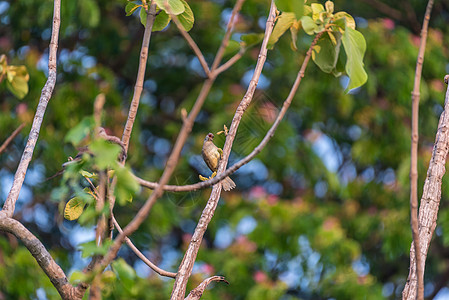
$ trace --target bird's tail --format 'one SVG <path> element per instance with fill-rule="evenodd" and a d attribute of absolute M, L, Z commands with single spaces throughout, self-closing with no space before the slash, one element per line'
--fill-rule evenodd
<path fill-rule="evenodd" d="M 227 177 L 222 180 L 222 187 L 224 191 L 229 191 L 236 187 L 236 185 L 233 181 L 233 180 L 228 177 Z"/>

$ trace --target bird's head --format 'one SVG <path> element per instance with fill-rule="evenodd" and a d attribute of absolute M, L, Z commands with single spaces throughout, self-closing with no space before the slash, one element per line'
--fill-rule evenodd
<path fill-rule="evenodd" d="M 214 137 L 215 136 L 211 133 L 208 133 L 206 137 L 205 136 L 205 141 L 212 141 Z"/>

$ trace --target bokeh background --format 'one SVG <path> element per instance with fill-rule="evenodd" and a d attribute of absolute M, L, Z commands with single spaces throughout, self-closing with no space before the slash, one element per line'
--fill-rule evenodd
<path fill-rule="evenodd" d="M 334 78 L 311 63 L 284 121 L 266 148 L 251 162 L 232 175 L 238 189 L 223 194 L 219 206 L 206 234 L 188 286 L 189 290 L 210 275 L 224 275 L 232 284 L 216 284 L 204 294 L 204 299 L 394 299 L 400 297 L 408 273 L 411 232 L 409 226 L 409 181 L 411 93 L 421 25 L 426 4 L 422 1 L 336 0 L 334 10 L 350 12 L 367 42 L 365 65 L 369 78 L 364 86 L 345 94 L 346 77 Z M 124 11 L 127 1 L 80 0 L 62 2 L 57 84 L 46 113 L 37 147 L 20 195 L 15 217 L 40 238 L 68 275 L 80 270 L 90 261 L 80 256 L 79 245 L 94 238 L 94 227 L 63 219 L 62 210 L 68 199 L 57 197 L 61 177 L 44 180 L 61 169 L 61 164 L 78 151 L 63 140 L 69 130 L 93 113 L 93 100 L 100 92 L 106 95 L 103 124 L 110 134 L 121 136 L 135 81 L 143 29 L 137 13 L 127 18 Z M 181 108 L 191 109 L 205 77 L 197 59 L 173 25 L 152 35 L 144 90 L 131 142 L 127 163 L 138 176 L 153 181 L 158 181 L 182 123 Z M 53 5 L 49 0 L 0 1 L 0 54 L 6 54 L 9 64 L 26 65 L 30 76 L 28 95 L 20 101 L 0 85 L 0 139 L 4 140 L 23 121 L 28 125 L 0 158 L 0 204 L 5 200 L 24 147 L 41 89 L 45 83 Z M 206 190 L 187 193 L 166 193 L 155 205 L 149 217 L 131 238 L 144 253 L 165 270 L 176 271 L 210 192 Z M 265 134 L 288 93 L 311 40 L 310 36 L 300 33 L 297 52 L 292 51 L 288 32 L 269 54 L 255 98 L 240 126 L 231 157 L 231 163 L 249 153 Z M 184 184 L 198 182 L 198 174 L 211 175 L 200 156 L 204 136 L 228 126 L 250 80 L 259 50 L 257 46 L 248 50 L 243 58 L 218 78 L 195 124 L 171 183 Z M 421 194 L 446 87 L 442 79 L 447 72 L 449 1 L 436 1 L 431 18 L 421 86 L 419 160 L 419 190 Z M 11 235 L 0 234 L 0 299 L 59 299 L 58 294 L 24 246 Z M 122 269 L 111 271 L 103 286 L 104 299 L 168 299 L 174 280 L 157 276 L 126 247 L 120 251 Z M 449 298 L 449 189 L 445 176 L 438 222 L 425 269 L 426 297 L 440 299 Z M 190 0 L 196 23 L 190 33 L 210 64 L 221 41 L 234 1 L 218 0 Z M 246 0 L 231 38 L 239 43 L 241 34 L 263 32 L 269 8 L 269 0 Z M 143 189 L 131 204 L 116 207 L 116 217 L 123 227 L 130 221 L 150 193 Z M 225 138 L 219 135 L 215 141 L 221 148 Z M 230 50 L 225 59 L 236 53 Z"/>

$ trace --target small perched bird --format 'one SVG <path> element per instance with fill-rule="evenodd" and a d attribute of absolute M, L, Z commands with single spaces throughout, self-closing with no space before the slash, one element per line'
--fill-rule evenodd
<path fill-rule="evenodd" d="M 214 134 L 210 133 L 205 137 L 202 149 L 202 156 L 207 165 L 210 169 L 210 170 L 214 172 L 211 177 L 212 179 L 216 174 L 218 168 L 218 164 L 221 158 L 223 153 L 222 149 L 218 148 L 213 142 Z M 236 185 L 228 176 L 221 181 L 222 183 L 223 190 L 228 191 L 236 187 Z"/>

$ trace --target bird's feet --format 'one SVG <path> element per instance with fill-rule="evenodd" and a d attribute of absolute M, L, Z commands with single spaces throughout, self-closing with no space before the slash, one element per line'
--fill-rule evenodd
<path fill-rule="evenodd" d="M 216 176 L 216 172 L 213 172 L 211 176 L 209 177 L 208 178 L 201 175 L 199 175 L 199 179 L 202 181 L 206 181 L 211 179 L 215 177 Z"/>

